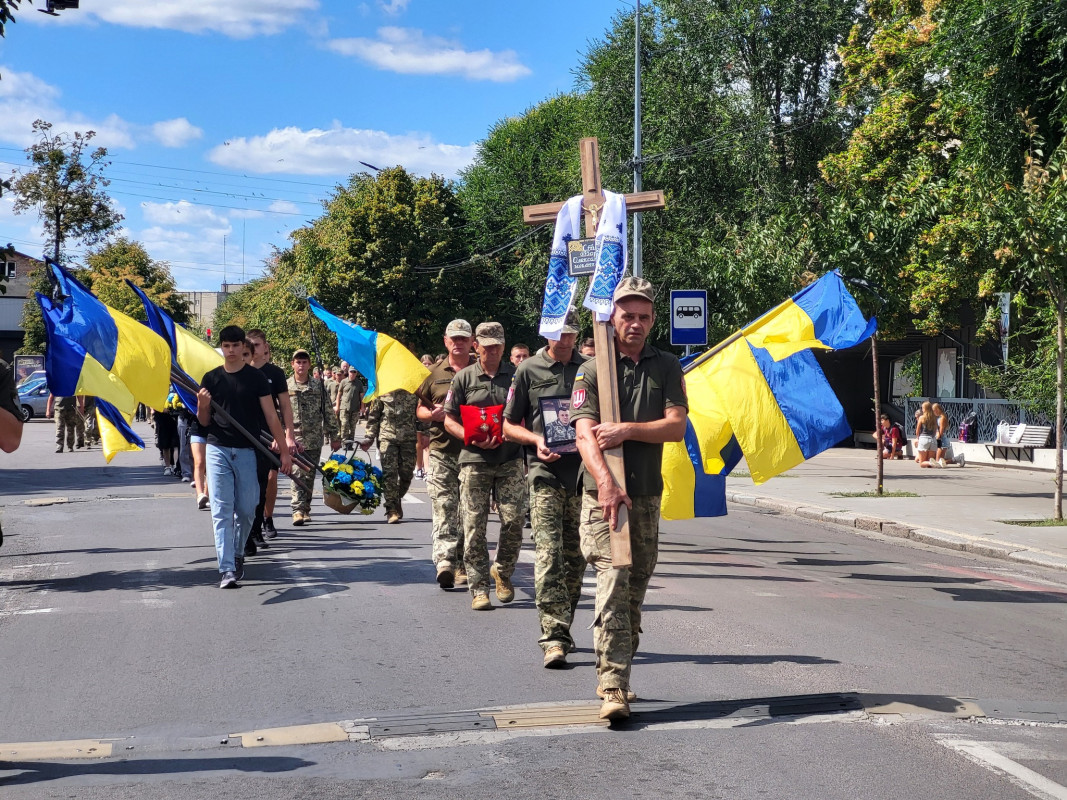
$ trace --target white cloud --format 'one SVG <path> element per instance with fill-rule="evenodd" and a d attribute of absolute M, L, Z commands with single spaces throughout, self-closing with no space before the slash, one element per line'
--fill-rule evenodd
<path fill-rule="evenodd" d="M 379 0 L 378 5 L 387 15 L 395 16 L 403 13 L 409 4 L 410 0 Z"/>
<path fill-rule="evenodd" d="M 76 112 L 69 112 L 59 106 L 60 90 L 30 73 L 0 67 L 0 117 L 4 122 L 0 129 L 0 140 L 23 148 L 37 141 L 31 128 L 36 119 L 45 119 L 53 124 L 52 133 L 94 130 L 97 134 L 92 144 L 112 148 L 134 148 L 134 133 L 130 124 L 114 114 L 94 120 Z"/>
<path fill-rule="evenodd" d="M 215 147 L 208 155 L 214 164 L 233 169 L 261 173 L 282 173 L 312 175 L 348 175 L 366 169 L 358 162 L 363 161 L 383 169 L 400 164 L 415 174 L 427 175 L 434 173 L 452 178 L 475 158 L 476 145 L 452 145 L 436 142 L 427 134 L 392 135 L 382 131 L 346 128 L 337 123 L 328 130 L 316 129 L 304 130 L 293 127 L 275 129 L 263 136 L 231 139 L 227 144 Z"/>
<path fill-rule="evenodd" d="M 155 123 L 152 127 L 152 131 L 156 139 L 167 148 L 180 148 L 194 140 L 202 138 L 203 132 L 201 128 L 193 125 L 184 117 Z"/>
<path fill-rule="evenodd" d="M 62 12 L 59 17 L 46 20 L 50 24 L 82 24 L 97 21 L 137 28 L 171 29 L 193 34 L 218 33 L 234 38 L 249 38 L 255 36 L 276 34 L 299 23 L 309 14 L 319 8 L 318 0 L 187 0 L 91 0 L 79 9 Z M 19 18 L 30 18 L 41 24 L 45 22 L 28 13 Z"/>
<path fill-rule="evenodd" d="M 147 201 L 141 203 L 142 215 L 147 222 L 160 225 L 202 226 L 213 225 L 222 227 L 229 224 L 226 218 L 222 217 L 210 208 L 194 204 L 186 200 L 175 202 L 160 203 Z"/>
<path fill-rule="evenodd" d="M 496 51 L 487 50 L 466 51 L 460 43 L 437 37 L 424 35 L 421 30 L 397 27 L 384 27 L 379 29 L 377 39 L 359 38 L 334 39 L 327 42 L 327 48 L 342 55 L 356 57 L 380 69 L 405 74 L 432 75 L 455 75 L 471 80 L 487 80 L 497 82 L 511 82 L 531 74 L 531 70 L 520 62 L 514 50 Z"/>
<path fill-rule="evenodd" d="M 296 214 L 302 213 L 299 207 L 295 204 L 289 201 L 281 200 L 276 200 L 269 205 L 268 210 L 275 213 Z"/>

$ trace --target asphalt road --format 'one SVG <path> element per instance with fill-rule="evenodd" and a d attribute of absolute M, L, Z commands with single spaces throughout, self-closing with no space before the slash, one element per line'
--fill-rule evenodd
<path fill-rule="evenodd" d="M 466 592 L 439 590 L 429 558 L 429 507 L 422 482 L 415 482 L 402 525 L 385 526 L 382 514 L 343 517 L 317 505 L 311 526 L 293 530 L 280 503 L 281 534 L 268 552 L 249 561 L 246 581 L 239 591 L 219 591 L 208 512 L 197 511 L 188 487 L 162 475 L 152 453 L 120 455 L 106 468 L 99 453 L 53 454 L 50 425 L 34 423 L 20 452 L 0 460 L 0 507 L 6 539 L 0 555 L 0 785 L 4 797 L 537 797 L 862 798 L 1067 798 L 1067 577 L 1062 573 L 1000 562 L 743 508 L 720 520 L 665 524 L 632 684 L 640 697 L 632 725 L 610 729 L 591 724 L 596 705 L 591 638 L 591 574 L 576 625 L 580 649 L 563 672 L 541 668 L 528 540 L 516 575 L 517 601 L 490 613 L 472 613 Z M 71 748 L 109 757 L 73 760 Z"/>

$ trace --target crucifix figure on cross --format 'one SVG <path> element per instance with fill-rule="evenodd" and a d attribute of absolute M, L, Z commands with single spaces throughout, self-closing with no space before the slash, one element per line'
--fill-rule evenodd
<path fill-rule="evenodd" d="M 620 407 L 615 363 L 616 357 L 614 334 L 610 322 L 597 322 L 594 315 L 595 356 L 600 385 L 600 422 L 620 422 Z M 580 140 L 583 215 L 585 222 L 585 235 L 590 238 L 594 236 L 605 201 L 601 179 L 597 138 L 590 137 Z M 611 531 L 612 564 L 615 568 L 630 566 L 632 559 L 626 506 L 619 504 L 617 525 Z M 627 213 L 634 213 L 665 208 L 662 190 L 624 194 Z M 565 202 L 554 202 L 523 207 L 524 221 L 526 225 L 538 225 L 555 221 Z M 626 486 L 622 445 L 604 451 L 605 461 L 617 485 L 624 490 Z"/>

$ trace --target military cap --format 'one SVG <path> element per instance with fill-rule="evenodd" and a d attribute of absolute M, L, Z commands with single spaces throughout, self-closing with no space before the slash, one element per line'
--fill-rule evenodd
<path fill-rule="evenodd" d="M 565 320 L 560 332 L 566 334 L 576 334 L 580 333 L 580 324 L 578 310 L 573 306 L 569 306 Z"/>
<path fill-rule="evenodd" d="M 616 303 L 623 299 L 634 297 L 646 300 L 650 302 L 654 302 L 654 290 L 652 284 L 646 280 L 640 277 L 628 276 L 619 283 L 613 295 L 613 301 Z"/>
<path fill-rule="evenodd" d="M 301 348 L 294 351 L 291 360 L 305 359 L 310 361 L 310 356 L 307 350 Z"/>
<path fill-rule="evenodd" d="M 483 322 L 478 325 L 476 331 L 476 339 L 479 345 L 501 345 L 505 344 L 505 336 L 503 326 L 498 322 Z"/>
<path fill-rule="evenodd" d="M 472 330 L 470 324 L 466 320 L 460 319 L 454 319 L 447 326 L 445 332 L 445 336 L 451 337 L 472 337 Z"/>

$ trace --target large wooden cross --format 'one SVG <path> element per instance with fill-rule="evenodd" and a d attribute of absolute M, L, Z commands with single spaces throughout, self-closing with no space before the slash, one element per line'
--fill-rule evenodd
<path fill-rule="evenodd" d="M 620 414 L 614 333 L 610 322 L 598 323 L 594 321 L 594 333 L 601 422 L 620 422 Z M 586 238 L 595 236 L 598 220 L 605 201 L 601 180 L 598 145 L 597 139 L 591 137 L 580 140 L 582 191 Z M 627 510 L 625 506 L 620 506 L 617 529 L 611 531 L 612 566 L 616 568 L 631 566 L 632 562 Z M 662 190 L 625 194 L 627 213 L 661 209 L 666 207 Z M 523 208 L 525 225 L 537 225 L 554 222 L 565 201 L 527 206 Z M 625 473 L 622 446 L 604 452 L 605 461 L 617 485 L 625 490 Z"/>

